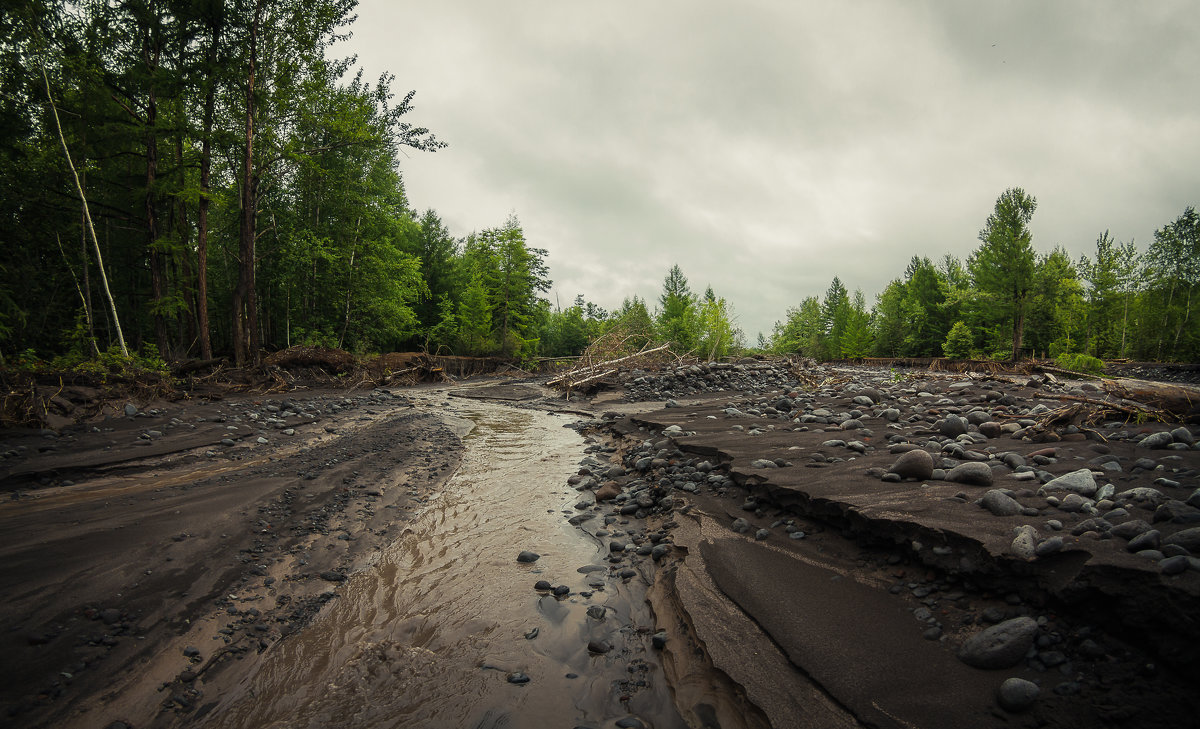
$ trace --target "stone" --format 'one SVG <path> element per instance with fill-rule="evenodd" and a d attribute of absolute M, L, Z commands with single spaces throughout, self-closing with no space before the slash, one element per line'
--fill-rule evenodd
<path fill-rule="evenodd" d="M 138 412 L 138 408 L 131 403 L 127 403 L 124 407 L 124 411 L 127 416 L 131 417 L 135 416 Z"/>
<path fill-rule="evenodd" d="M 1068 492 L 1075 493 L 1085 496 L 1093 496 L 1098 488 L 1091 470 L 1085 468 L 1054 478 L 1042 486 L 1038 493 L 1043 494 L 1057 492 Z"/>
<path fill-rule="evenodd" d="M 1040 693 L 1040 688 L 1033 682 L 1017 677 L 1013 677 L 1005 680 L 1001 685 L 997 694 L 997 701 L 1003 710 L 1014 713 L 1021 712 L 1031 708 L 1036 701 Z"/>
<path fill-rule="evenodd" d="M 1195 437 L 1188 428 L 1181 426 L 1171 431 L 1174 442 L 1190 445 L 1194 444 L 1197 441 Z"/>
<path fill-rule="evenodd" d="M 1194 527 L 1174 533 L 1161 541 L 1166 545 L 1177 545 L 1187 549 L 1189 553 L 1196 555 L 1200 554 L 1200 527 Z"/>
<path fill-rule="evenodd" d="M 1085 506 L 1089 504 L 1089 500 L 1085 498 L 1077 493 L 1069 493 L 1061 500 L 1058 508 L 1064 511 L 1074 513 L 1083 510 Z"/>
<path fill-rule="evenodd" d="M 1038 538 L 1036 530 L 1032 526 L 1024 525 L 1014 530 L 1015 535 L 1011 545 L 1011 550 L 1013 554 L 1020 558 L 1028 561 L 1036 558 L 1036 549 Z"/>
<path fill-rule="evenodd" d="M 522 563 L 531 563 L 537 561 L 540 557 L 540 555 L 534 552 L 525 550 L 519 553 L 517 557 L 517 562 Z"/>
<path fill-rule="evenodd" d="M 594 494 L 597 501 L 605 501 L 614 499 L 621 494 L 621 487 L 616 481 L 608 481 L 599 487 Z"/>
<path fill-rule="evenodd" d="M 748 521 L 743 518 L 738 518 L 731 524 L 731 528 L 737 533 L 748 533 L 751 527 Z"/>
<path fill-rule="evenodd" d="M 1064 541 L 1062 537 L 1058 536 L 1053 536 L 1038 543 L 1034 551 L 1036 557 L 1041 558 L 1061 551 L 1064 545 Z"/>
<path fill-rule="evenodd" d="M 979 504 L 993 514 L 999 516 L 1013 516 L 1021 513 L 1023 508 L 1020 503 L 1004 492 L 999 490 L 994 489 L 988 491 L 980 501 Z"/>
<path fill-rule="evenodd" d="M 605 654 L 612 650 L 612 646 L 605 642 L 600 640 L 591 640 L 587 645 L 587 649 L 590 653 L 597 654 Z"/>
<path fill-rule="evenodd" d="M 938 432 L 943 435 L 952 438 L 962 435 L 968 432 L 968 424 L 966 420 L 956 415 L 950 415 L 940 422 L 938 428 Z"/>
<path fill-rule="evenodd" d="M 508 674 L 506 679 L 510 684 L 522 685 L 530 682 L 530 678 L 528 675 L 521 672 L 513 672 Z"/>
<path fill-rule="evenodd" d="M 1134 519 L 1114 526 L 1109 532 L 1113 535 L 1127 540 L 1132 539 L 1137 536 L 1151 530 L 1151 525 L 1145 521 L 1140 519 Z"/>
<path fill-rule="evenodd" d="M 987 464 L 979 462 L 967 462 L 959 465 L 950 470 L 946 475 L 947 481 L 969 485 L 988 487 L 992 485 L 993 475 L 991 469 Z"/>
<path fill-rule="evenodd" d="M 930 453 L 921 449 L 907 451 L 899 456 L 888 470 L 904 478 L 910 478 L 920 480 L 926 480 L 931 478 L 934 466 L 933 458 Z"/>
<path fill-rule="evenodd" d="M 1160 431 L 1146 436 L 1137 443 L 1137 446 L 1152 449 L 1162 449 L 1176 441 L 1170 432 Z"/>
<path fill-rule="evenodd" d="M 1147 531 L 1138 534 L 1131 538 L 1127 546 L 1127 550 L 1134 553 L 1146 550 L 1155 550 L 1159 547 L 1161 540 L 1159 530 L 1148 529 Z"/>
<path fill-rule="evenodd" d="M 1169 499 L 1156 509 L 1153 518 L 1154 523 L 1169 522 L 1179 524 L 1195 524 L 1200 523 L 1200 509 L 1188 505 L 1181 501 Z"/>
<path fill-rule="evenodd" d="M 976 634 L 963 643 L 958 652 L 958 658 L 963 662 L 975 668 L 988 669 L 1010 668 L 1020 662 L 1032 645 L 1038 631 L 1038 623 L 1031 617 L 1018 617 L 999 623 Z"/>
<path fill-rule="evenodd" d="M 1200 508 L 1200 488 L 1197 488 L 1188 498 L 1185 503 L 1196 508 Z"/>
<path fill-rule="evenodd" d="M 1149 487 L 1135 487 L 1113 495 L 1113 502 L 1120 506 L 1135 506 L 1150 510 L 1155 509 L 1166 501 L 1166 496 L 1159 490 Z"/>
<path fill-rule="evenodd" d="M 980 433 L 989 439 L 994 438 L 998 438 L 1003 432 L 1000 424 L 994 421 L 989 421 L 979 424 L 978 428 Z"/>
<path fill-rule="evenodd" d="M 1172 575 L 1179 574 L 1187 570 L 1189 566 L 1189 558 L 1185 556 L 1174 556 L 1165 558 L 1159 562 L 1159 566 L 1163 574 L 1168 575 Z"/>

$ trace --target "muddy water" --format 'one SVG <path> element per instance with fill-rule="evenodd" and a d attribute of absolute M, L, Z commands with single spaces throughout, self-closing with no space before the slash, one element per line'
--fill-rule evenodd
<path fill-rule="evenodd" d="M 309 627 L 274 646 L 254 674 L 210 712 L 204 725 L 229 728 L 270 727 L 607 727 L 636 714 L 648 727 L 681 727 L 648 641 L 653 621 L 638 586 L 608 571 L 599 540 L 565 522 L 579 496 L 565 482 L 582 457 L 582 440 L 561 417 L 484 402 L 454 400 L 447 408 L 474 423 L 460 470 L 440 493 L 431 495 L 400 538 L 371 565 L 338 588 L 339 595 Z M 558 598 L 532 588 L 541 579 L 572 588 L 569 596 Z M 532 550 L 543 556 L 531 565 L 515 561 L 520 550 Z M 588 641 L 603 641 L 614 649 L 603 655 L 588 652 Z M 518 673 L 528 677 L 528 683 L 511 683 Z M 589 565 L 605 569 L 579 571 Z"/>

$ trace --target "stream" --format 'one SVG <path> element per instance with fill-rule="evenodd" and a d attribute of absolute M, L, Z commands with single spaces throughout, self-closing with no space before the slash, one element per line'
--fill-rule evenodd
<path fill-rule="evenodd" d="M 622 578 L 608 565 L 602 540 L 567 522 L 580 495 L 566 483 L 583 456 L 584 440 L 566 426 L 572 418 L 482 401 L 445 397 L 445 392 L 430 391 L 424 404 L 470 422 L 462 465 L 443 490 L 430 495 L 399 537 L 371 566 L 354 574 L 309 626 L 272 647 L 259 668 L 207 715 L 204 725 L 229 728 L 354 726 L 360 728 L 417 727 L 682 727 L 650 640 L 655 625 L 639 579 Z M 538 579 L 571 588 L 565 597 L 533 589 Z M 535 563 L 521 563 L 515 558 L 524 549 L 542 555 Z M 604 653 L 589 651 L 589 643 L 612 648 Z M 590 522 L 592 531 L 604 525 L 599 517 Z"/>

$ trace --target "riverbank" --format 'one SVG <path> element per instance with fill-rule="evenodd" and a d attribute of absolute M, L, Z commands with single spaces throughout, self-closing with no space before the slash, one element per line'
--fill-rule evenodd
<path fill-rule="evenodd" d="M 615 469 L 595 478 L 614 512 L 644 517 L 649 531 L 666 524 L 669 550 L 659 555 L 655 593 L 667 608 L 662 627 L 683 626 L 679 642 L 698 641 L 775 726 L 832 726 L 828 718 L 808 719 L 789 697 L 816 693 L 872 726 L 1185 726 L 1200 707 L 1194 695 L 1200 563 L 1196 558 L 1200 453 L 1192 431 L 1177 424 L 1139 424 L 1049 417 L 1073 398 L 1097 399 L 1096 389 L 1053 380 L 816 368 L 800 374 L 767 362 L 627 374 L 622 393 L 601 394 L 600 400 L 643 399 L 668 406 L 631 416 L 613 413 L 597 424 L 625 453 Z"/>
<path fill-rule="evenodd" d="M 1084 382 L 747 362 L 623 373 L 619 387 L 565 401 L 533 380 L 498 379 L 469 387 L 320 391 L 202 401 L 127 403 L 95 423 L 55 432 L 7 431 L 0 464 L 0 586 L 4 591 L 0 708 L 13 726 L 245 726 L 301 715 L 313 726 L 374 701 L 390 715 L 411 711 L 417 726 L 442 709 L 465 725 L 497 726 L 532 717 L 598 727 L 1096 727 L 1187 726 L 1200 705 L 1190 688 L 1197 677 L 1200 455 L 1184 425 L 1093 419 L 1103 395 Z M 498 447 L 519 453 L 501 477 L 484 476 L 503 500 L 485 503 L 451 477 L 468 474 L 462 437 L 472 426 L 461 398 L 491 401 L 495 407 L 557 413 L 585 438 L 545 474 L 533 443 L 480 441 L 480 467 L 507 463 Z M 517 506 L 549 519 L 470 545 L 472 507 L 507 523 L 506 488 Z M 437 613 L 476 615 L 470 599 L 494 602 L 510 611 L 478 622 L 442 622 Z M 395 591 L 407 581 L 428 603 Z M 414 695 L 413 705 L 368 697 Z M 535 562 L 517 562 L 521 550 L 542 554 Z M 390 569 L 394 579 L 366 588 Z"/>

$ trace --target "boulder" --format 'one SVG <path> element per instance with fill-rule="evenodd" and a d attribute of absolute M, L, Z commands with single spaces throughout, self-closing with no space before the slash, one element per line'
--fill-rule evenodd
<path fill-rule="evenodd" d="M 987 669 L 1009 668 L 1019 663 L 1032 645 L 1038 631 L 1037 621 L 1029 617 L 1018 617 L 994 625 L 969 638 L 958 651 L 958 658 L 966 664 L 976 668 Z"/>

